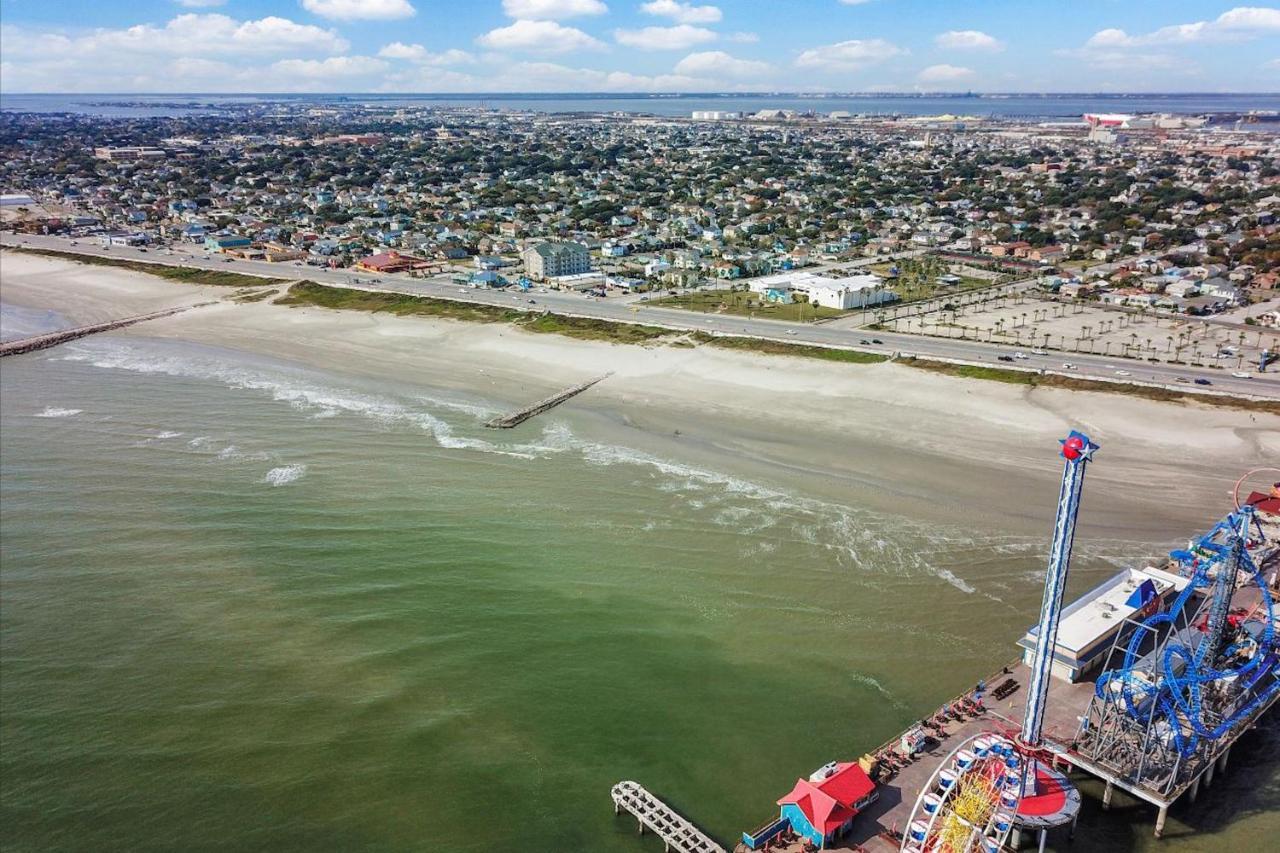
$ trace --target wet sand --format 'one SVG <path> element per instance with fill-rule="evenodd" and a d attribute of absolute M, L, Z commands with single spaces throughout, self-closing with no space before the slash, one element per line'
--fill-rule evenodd
<path fill-rule="evenodd" d="M 816 497 L 855 500 L 879 509 L 979 526 L 996 518 L 1035 530 L 1043 527 L 1055 496 L 1057 439 L 1073 428 L 1085 430 L 1104 448 L 1092 470 L 1086 513 L 1096 535 L 1126 539 L 1177 537 L 1227 507 L 1226 491 L 1237 473 L 1280 456 L 1280 416 L 1153 401 L 1121 395 L 1026 387 L 937 375 L 894 364 L 854 365 L 713 349 L 616 345 L 527 332 L 507 326 L 273 305 L 269 303 L 225 304 L 145 324 L 124 333 L 234 348 L 333 371 L 471 392 L 516 407 L 607 370 L 615 374 L 568 404 L 614 438 L 651 452 L 712 461 L 747 475 L 797 483 Z M 134 272 L 4 253 L 0 294 L 7 303 L 56 310 L 74 322 L 89 322 L 226 295 L 229 289 L 176 284 Z"/>

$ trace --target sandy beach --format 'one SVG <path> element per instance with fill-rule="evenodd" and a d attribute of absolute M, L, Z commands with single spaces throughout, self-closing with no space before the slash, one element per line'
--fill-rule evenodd
<path fill-rule="evenodd" d="M 1103 447 L 1105 464 L 1095 465 L 1096 522 L 1120 535 L 1173 533 L 1226 507 L 1226 492 L 1237 473 L 1280 456 L 1280 416 L 1098 393 L 1026 387 L 937 375 L 894 364 L 856 365 L 727 351 L 709 347 L 637 346 L 581 341 L 504 326 L 273 305 L 268 301 L 244 304 L 229 302 L 133 328 L 123 334 L 167 338 L 252 352 L 336 372 L 465 391 L 513 407 L 607 370 L 615 375 L 569 404 L 599 429 L 653 453 L 713 461 L 765 479 L 803 480 L 805 490 L 824 497 L 852 496 L 883 508 L 896 505 L 951 521 L 998 514 L 1033 521 L 1051 506 L 1057 471 L 1052 448 L 1070 428 L 1086 429 Z M 53 310 L 77 324 L 227 296 L 229 289 L 178 284 L 128 271 L 4 253 L 0 295 L 9 304 Z"/>

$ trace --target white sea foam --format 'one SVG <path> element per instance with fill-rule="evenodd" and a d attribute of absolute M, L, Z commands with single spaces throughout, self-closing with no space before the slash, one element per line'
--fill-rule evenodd
<path fill-rule="evenodd" d="M 48 418 L 61 418 L 72 417 L 81 414 L 83 410 L 71 408 L 51 407 L 47 407 L 41 412 L 36 414 L 35 417 Z"/>
<path fill-rule="evenodd" d="M 210 355 L 162 353 L 118 342 L 101 341 L 93 345 L 74 348 L 63 358 L 67 360 L 87 362 L 97 367 L 221 382 L 228 387 L 259 392 L 315 417 L 326 418 L 344 414 L 359 416 L 389 425 L 400 424 L 415 427 L 431 435 L 439 446 L 449 449 L 465 449 L 531 459 L 540 451 L 538 446 L 496 444 L 482 439 L 456 435 L 448 423 L 431 413 L 392 399 L 327 385 L 297 372 L 233 364 L 221 356 Z M 422 397 L 445 407 L 476 414 L 487 410 L 469 404 Z"/>
<path fill-rule="evenodd" d="M 1014 554 L 1025 545 L 1017 541 L 982 541 L 970 535 L 798 495 L 718 471 L 673 461 L 634 448 L 582 440 L 560 421 L 547 424 L 538 440 L 506 444 L 458 433 L 454 426 L 427 409 L 454 411 L 478 418 L 494 413 L 492 408 L 445 398 L 421 396 L 398 398 L 342 388 L 304 371 L 234 363 L 221 354 L 168 353 L 106 338 L 90 347 L 74 348 L 64 357 L 106 368 L 210 380 L 235 388 L 261 393 L 316 418 L 358 416 L 386 425 L 418 429 L 430 435 L 441 448 L 498 454 L 521 459 L 537 459 L 551 454 L 576 453 L 591 466 L 621 466 L 645 472 L 640 484 L 666 492 L 698 515 L 735 532 L 769 536 L 771 540 L 805 543 L 833 555 L 819 570 L 936 577 L 965 593 L 977 592 L 975 586 L 946 565 L 967 566 L 966 560 L 955 561 L 956 552 L 1001 544 Z M 232 444 L 216 454 L 222 460 L 262 460 L 270 457 L 263 453 L 245 454 Z M 282 466 L 276 476 L 297 479 L 292 466 Z M 192 440 L 191 447 L 206 447 L 207 437 Z"/>
<path fill-rule="evenodd" d="M 188 446 L 190 447 L 199 449 L 207 446 L 211 443 L 212 439 L 210 436 L 199 436 L 192 439 L 188 442 Z"/>
<path fill-rule="evenodd" d="M 303 464 L 291 464 L 274 468 L 267 472 L 261 481 L 274 487 L 284 486 L 301 478 L 306 472 L 307 466 Z"/>
<path fill-rule="evenodd" d="M 158 433 L 153 437 L 157 440 L 166 440 L 179 437 L 184 433 L 174 431 L 170 431 L 166 430 Z"/>

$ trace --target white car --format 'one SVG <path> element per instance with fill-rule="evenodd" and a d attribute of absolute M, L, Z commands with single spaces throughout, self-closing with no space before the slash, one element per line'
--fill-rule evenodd
<path fill-rule="evenodd" d="M 796 334 L 795 330 L 791 330 L 789 329 L 785 331 L 785 334 L 790 335 L 794 335 Z"/>
<path fill-rule="evenodd" d="M 1251 379 L 1252 377 L 1251 373 L 1237 371 L 1232 373 L 1232 377 L 1243 379 Z"/>
<path fill-rule="evenodd" d="M 1031 351 L 1033 355 L 1043 356 L 1048 355 L 1048 352 L 1045 350 L 1036 349 Z"/>
<path fill-rule="evenodd" d="M 1013 353 L 1013 358 L 1020 360 L 1024 360 L 1029 359 L 1028 355 L 1020 351 Z"/>
<path fill-rule="evenodd" d="M 1076 370 L 1077 366 L 1072 363 L 1062 363 L 1062 368 L 1068 370 Z"/>
<path fill-rule="evenodd" d="M 1121 376 L 1129 376 L 1132 374 L 1128 371 L 1124 370 L 1116 370 L 1114 375 Z"/>

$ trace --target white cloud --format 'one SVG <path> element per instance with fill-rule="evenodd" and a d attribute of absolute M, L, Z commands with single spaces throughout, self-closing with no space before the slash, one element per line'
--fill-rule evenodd
<path fill-rule="evenodd" d="M 736 43 L 757 43 L 760 39 L 758 34 L 751 32 L 742 31 L 732 33 L 727 36 L 725 40 Z"/>
<path fill-rule="evenodd" d="M 768 62 L 740 59 L 722 51 L 705 51 L 691 53 L 678 62 L 674 69 L 676 74 L 690 76 L 708 75 L 735 78 L 758 77 L 771 73 L 774 69 Z"/>
<path fill-rule="evenodd" d="M 521 51 L 552 54 L 573 52 L 583 50 L 595 50 L 604 48 L 603 43 L 579 29 L 544 20 L 516 20 L 509 26 L 494 29 L 478 37 L 475 41 L 482 46 L 496 50 Z"/>
<path fill-rule="evenodd" d="M 1110 28 L 1098 31 L 1086 43 L 1085 48 L 1103 48 L 1107 49 L 1241 41 L 1246 41 L 1280 33 L 1280 9 L 1257 7 L 1237 7 L 1222 13 L 1217 19 L 1167 26 L 1143 35 L 1131 35 L 1122 29 Z"/>
<path fill-rule="evenodd" d="M 641 7 L 641 11 L 647 14 L 670 18 L 680 24 L 703 24 L 719 22 L 722 18 L 722 12 L 718 7 L 711 5 L 703 5 L 699 6 L 675 0 L 653 0 L 645 3 Z"/>
<path fill-rule="evenodd" d="M 549 62 L 522 62 L 503 67 L 498 76 L 481 81 L 488 90 L 509 91 L 661 91 L 668 92 L 715 88 L 714 81 L 674 74 L 648 76 L 616 71 L 608 72 L 584 68 L 576 68 Z"/>
<path fill-rule="evenodd" d="M 796 59 L 795 66 L 803 68 L 815 68 L 838 71 L 852 71 L 905 54 L 903 49 L 883 39 L 869 39 L 865 40 L 850 40 L 803 51 Z"/>
<path fill-rule="evenodd" d="M 1280 70 L 1280 58 L 1277 58 L 1264 63 L 1263 67 L 1270 70 Z"/>
<path fill-rule="evenodd" d="M 711 30 L 683 24 L 670 27 L 646 27 L 639 30 L 615 30 L 614 37 L 618 43 L 644 50 L 681 50 L 716 40 L 717 34 Z"/>
<path fill-rule="evenodd" d="M 220 6 L 225 4 L 226 0 L 174 0 L 177 4 L 187 8 L 206 8 Z"/>
<path fill-rule="evenodd" d="M 871 2 L 871 0 L 839 0 L 842 4 L 851 6 L 862 5 Z"/>
<path fill-rule="evenodd" d="M 390 59 L 405 60 L 419 64 L 442 66 L 475 62 L 475 57 L 471 53 L 458 49 L 449 49 L 439 54 L 433 54 L 420 44 L 407 44 L 400 42 L 394 42 L 384 46 L 378 53 L 379 57 Z"/>
<path fill-rule="evenodd" d="M 947 64 L 936 64 L 923 69 L 918 75 L 918 80 L 925 83 L 942 83 L 959 81 L 974 76 L 975 72 L 971 69 Z"/>
<path fill-rule="evenodd" d="M 983 32 L 975 30 L 954 30 L 939 34 L 933 41 L 939 48 L 958 50 L 999 51 L 1004 50 L 1004 44 L 997 39 Z"/>
<path fill-rule="evenodd" d="M 503 0 L 503 10 L 511 18 L 531 20 L 557 20 L 575 17 L 600 15 L 608 11 L 607 5 L 601 0 Z"/>
<path fill-rule="evenodd" d="M 331 19 L 348 21 L 353 20 L 390 20 L 413 17 L 417 12 L 409 0 L 300 0 L 301 6 L 307 11 L 319 16 Z"/>
<path fill-rule="evenodd" d="M 7 57 L 22 56 L 45 59 L 68 57 L 80 60 L 97 59 L 145 64 L 146 60 L 138 57 L 160 54 L 187 55 L 283 55 L 293 53 L 343 53 L 349 44 L 334 31 L 273 16 L 241 22 L 224 15 L 187 13 L 175 17 L 162 27 L 144 23 L 123 29 L 98 29 L 76 37 L 54 31 L 34 32 L 7 25 L 0 32 L 4 44 L 0 49 Z"/>
<path fill-rule="evenodd" d="M 307 59 L 287 59 L 278 61 L 271 66 L 272 70 L 291 78 L 326 79 L 337 79 L 366 76 L 384 71 L 389 67 L 383 60 L 366 56 L 337 56 L 321 60 Z"/>

